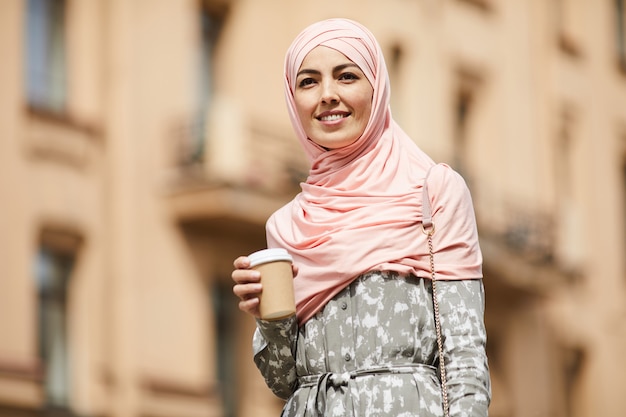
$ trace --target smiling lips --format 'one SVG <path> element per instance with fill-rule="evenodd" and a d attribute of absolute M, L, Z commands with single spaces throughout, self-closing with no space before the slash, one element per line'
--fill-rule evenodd
<path fill-rule="evenodd" d="M 347 117 L 351 114 L 349 113 L 329 113 L 331 114 L 325 113 L 327 114 L 323 114 L 317 118 L 319 120 L 324 122 L 327 121 L 334 121 L 342 119 Z"/>

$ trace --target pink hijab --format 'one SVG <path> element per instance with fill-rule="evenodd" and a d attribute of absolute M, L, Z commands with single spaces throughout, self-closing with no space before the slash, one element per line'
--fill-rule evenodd
<path fill-rule="evenodd" d="M 380 46 L 368 29 L 356 22 L 345 19 L 330 19 L 313 24 L 300 33 L 287 51 L 285 62 L 285 93 L 289 114 L 295 131 L 311 163 L 309 175 L 299 194 L 290 202 L 272 215 L 266 224 L 268 247 L 282 247 L 290 252 L 300 270 L 294 281 L 298 320 L 301 325 L 323 308 L 328 301 L 360 275 L 371 270 L 390 271 L 430 278 L 427 241 L 419 226 L 422 216 L 422 185 L 427 172 L 435 164 L 402 130 L 392 119 L 389 103 L 390 91 L 388 74 Z M 297 115 L 294 99 L 296 75 L 303 60 L 310 51 L 321 44 L 340 52 L 360 67 L 374 88 L 371 117 L 361 137 L 350 146 L 328 151 L 308 139 Z M 437 278 L 447 280 L 482 278 L 482 261 L 471 198 L 464 180 L 446 165 L 440 164 L 433 169 L 428 180 L 433 219 L 436 229 L 434 240 Z"/>

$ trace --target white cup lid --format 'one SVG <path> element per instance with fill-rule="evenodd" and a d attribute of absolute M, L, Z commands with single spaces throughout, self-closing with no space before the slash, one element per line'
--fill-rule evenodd
<path fill-rule="evenodd" d="M 250 263 L 250 268 L 264 263 L 280 261 L 284 261 L 293 262 L 291 255 L 283 248 L 271 248 L 269 249 L 264 249 L 253 253 L 248 256 Z"/>

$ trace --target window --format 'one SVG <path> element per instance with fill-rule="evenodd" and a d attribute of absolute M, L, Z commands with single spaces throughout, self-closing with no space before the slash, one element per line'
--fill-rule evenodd
<path fill-rule="evenodd" d="M 233 417 L 237 415 L 237 405 L 236 390 L 237 384 L 236 377 L 237 373 L 236 364 L 236 341 L 237 329 L 232 323 L 232 318 L 237 315 L 237 301 L 234 297 L 229 280 L 223 279 L 218 279 L 211 292 L 211 304 L 214 310 L 214 316 L 216 321 L 217 365 L 217 375 L 220 386 L 220 392 L 222 396 L 223 412 L 223 417 Z"/>
<path fill-rule="evenodd" d="M 555 11 L 557 38 L 558 45 L 561 51 L 572 57 L 580 57 L 582 52 L 581 45 L 585 31 L 585 26 L 587 15 L 585 8 L 586 3 L 582 0 L 556 0 L 554 3 Z"/>
<path fill-rule="evenodd" d="M 466 168 L 467 129 L 468 121 L 472 106 L 472 94 L 467 91 L 460 90 L 457 94 L 454 110 L 455 123 L 454 124 L 454 148 L 453 163 L 456 169 L 461 175 L 465 174 Z"/>
<path fill-rule="evenodd" d="M 199 16 L 200 22 L 200 37 L 197 55 L 197 65 L 196 88 L 193 90 L 197 92 L 195 107 L 195 112 L 194 119 L 192 123 L 192 127 L 187 135 L 187 143 L 183 145 L 185 150 L 182 156 L 182 164 L 188 164 L 202 162 L 204 158 L 207 118 L 211 101 L 213 95 L 214 53 L 215 45 L 220 28 L 221 22 L 217 16 L 206 9 L 202 8 Z"/>
<path fill-rule="evenodd" d="M 622 217 L 621 215 L 622 223 L 622 233 L 623 231 L 622 240 L 622 244 L 625 249 L 626 247 L 626 186 L 626 152 L 624 152 L 622 157 L 621 174 L 622 201 Z M 626 260 L 623 260 L 622 271 L 623 269 L 624 279 L 626 279 Z"/>
<path fill-rule="evenodd" d="M 555 220 L 559 224 L 554 230 L 557 241 L 555 247 L 557 251 L 555 254 L 562 270 L 566 271 L 571 280 L 580 280 L 581 263 L 584 256 L 584 240 L 580 226 L 582 219 L 580 202 L 580 196 L 576 194 L 575 181 L 577 173 L 574 162 L 579 140 L 579 130 L 583 122 L 581 113 L 572 104 L 564 104 L 557 121 L 558 130 L 556 134 L 553 149 L 554 182 L 556 202 L 556 213 Z"/>
<path fill-rule="evenodd" d="M 584 399 L 583 381 L 585 381 L 586 367 L 587 361 L 586 352 L 581 348 L 575 346 L 570 348 L 564 348 L 561 355 L 563 363 L 563 374 L 565 401 L 565 415 L 572 417 L 576 417 L 584 415 L 581 411 L 583 409 Z"/>
<path fill-rule="evenodd" d="M 27 42 L 26 49 L 26 86 L 28 103 L 31 107 L 56 112 L 62 112 L 66 104 L 67 74 L 66 66 L 65 15 L 65 0 L 28 0 L 26 17 L 27 21 L 25 26 L 26 30 L 25 38 Z"/>
<path fill-rule="evenodd" d="M 45 398 L 48 406 L 63 408 L 69 406 L 70 388 L 69 365 L 68 361 L 67 300 L 68 284 L 74 261 L 72 255 L 54 250 L 44 245 L 40 249 L 36 259 L 35 277 L 38 290 L 38 329 L 39 353 L 44 369 L 44 386 Z"/>
<path fill-rule="evenodd" d="M 493 0 L 457 0 L 461 3 L 463 3 L 482 11 L 488 12 L 492 10 L 493 6 Z"/>
<path fill-rule="evenodd" d="M 558 192 L 558 199 L 563 205 L 567 207 L 571 205 L 573 196 L 572 181 L 573 168 L 571 163 L 573 150 L 574 132 L 576 117 L 576 113 L 568 108 L 565 108 L 561 113 L 559 123 L 560 124 L 555 146 L 555 160 L 556 188 Z"/>
<path fill-rule="evenodd" d="M 471 182 L 469 168 L 469 154 L 475 134 L 474 129 L 478 124 L 477 120 L 479 116 L 478 101 L 478 96 L 482 81 L 478 71 L 470 69 L 462 68 L 457 71 L 457 84 L 453 98 L 453 147 L 452 164 L 457 171 L 465 177 L 466 181 Z"/>
<path fill-rule="evenodd" d="M 403 86 L 404 82 L 403 78 L 404 58 L 404 52 L 401 46 L 396 44 L 389 49 L 388 69 L 391 87 L 391 91 L 398 94 L 391 94 L 391 108 L 395 118 L 397 119 L 401 119 L 401 111 L 402 107 L 401 102 L 401 96 L 400 92 L 403 91 Z"/>
<path fill-rule="evenodd" d="M 618 63 L 620 70 L 626 73 L 626 0 L 615 0 L 616 28 L 616 44 Z"/>

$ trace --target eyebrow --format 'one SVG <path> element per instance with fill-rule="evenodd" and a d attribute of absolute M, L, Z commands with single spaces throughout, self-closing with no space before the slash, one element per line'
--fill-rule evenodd
<path fill-rule="evenodd" d="M 351 62 L 348 63 L 342 64 L 341 64 L 334 67 L 332 72 L 337 72 L 349 67 L 355 67 L 359 69 L 360 70 L 359 66 Z M 307 68 L 303 69 L 297 73 L 296 78 L 304 74 L 310 74 L 317 75 L 321 74 L 321 72 L 317 70 L 313 69 L 305 69 Z"/>

